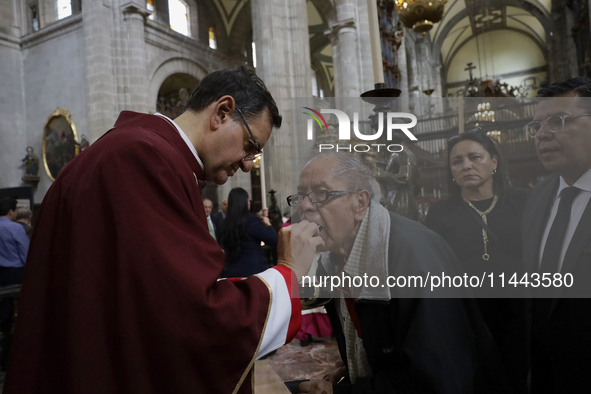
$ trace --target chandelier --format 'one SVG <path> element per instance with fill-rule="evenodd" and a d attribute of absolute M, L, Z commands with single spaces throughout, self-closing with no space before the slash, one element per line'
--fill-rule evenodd
<path fill-rule="evenodd" d="M 474 114 L 474 116 L 477 121 L 484 122 L 495 122 L 495 111 L 491 110 L 491 106 L 489 102 L 484 102 L 486 103 L 482 103 L 478 104 L 477 109 L 478 107 L 478 112 Z"/>
<path fill-rule="evenodd" d="M 425 33 L 432 29 L 433 25 L 441 20 L 444 12 L 444 6 L 447 0 L 395 0 L 396 10 L 404 26 L 418 33 Z"/>

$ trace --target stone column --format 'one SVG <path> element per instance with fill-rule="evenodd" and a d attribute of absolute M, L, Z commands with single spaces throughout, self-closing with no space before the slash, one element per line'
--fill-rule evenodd
<path fill-rule="evenodd" d="M 91 143 L 112 127 L 117 116 L 116 105 L 117 100 L 112 53 L 113 38 L 112 33 L 112 5 L 111 0 L 85 0 L 82 5 L 83 21 L 83 31 L 85 43 L 85 48 L 88 114 L 88 129 L 85 133 Z"/>
<path fill-rule="evenodd" d="M 23 74 L 23 56 L 21 50 L 19 38 L 21 32 L 27 29 L 20 30 L 16 7 L 12 0 L 0 0 L 0 70 L 2 70 L 2 78 L 0 78 L 0 91 L 3 97 L 0 107 L 0 169 L 0 188 L 22 186 L 21 178 L 24 174 L 21 160 L 26 154 L 25 150 L 28 144 L 32 144 L 33 138 L 28 138 L 24 95 Z M 35 146 L 37 155 L 41 158 L 41 154 L 38 150 L 41 143 Z"/>
<path fill-rule="evenodd" d="M 572 18 L 569 14 L 569 10 L 564 6 L 563 2 L 553 2 L 551 14 L 552 24 L 552 32 L 547 43 L 548 49 L 548 84 L 559 82 L 578 75 L 578 71 L 575 46 L 571 34 L 570 30 L 573 24 Z"/>
<path fill-rule="evenodd" d="M 408 106 L 412 113 L 417 114 L 425 114 L 428 108 L 430 100 L 424 91 L 428 89 L 433 89 L 432 97 L 441 97 L 442 93 L 441 78 L 441 66 L 438 60 L 433 58 L 432 48 L 426 37 L 406 29 L 404 35 L 403 45 L 401 45 L 401 56 L 405 57 L 405 64 L 404 69 L 401 61 L 401 68 L 404 80 L 409 86 L 402 89 L 404 94 L 404 90 L 409 89 L 408 93 L 409 101 Z M 436 106 L 432 108 L 433 113 L 442 111 L 441 100 L 437 99 L 431 102 Z M 406 49 L 402 53 L 402 47 Z"/>
<path fill-rule="evenodd" d="M 136 0 L 127 3 L 122 6 L 122 10 L 124 18 L 124 25 L 121 32 L 125 49 L 128 66 L 121 69 L 125 74 L 123 77 L 125 98 L 124 109 L 140 112 L 149 112 L 150 108 L 154 108 L 154 103 L 147 103 L 148 89 L 149 82 L 146 73 L 145 37 L 144 33 L 145 21 L 149 14 L 145 6 L 145 1 L 139 2 Z"/>
<path fill-rule="evenodd" d="M 401 75 L 400 82 L 400 86 L 398 87 L 401 91 L 398 109 L 403 112 L 409 111 L 409 78 L 407 66 L 406 39 L 405 41 L 406 31 L 402 38 L 401 44 L 398 50 L 398 64 L 400 71 Z"/>
<path fill-rule="evenodd" d="M 407 61 L 407 66 L 406 70 L 407 72 L 408 94 L 409 98 L 408 107 L 410 112 L 414 114 L 418 114 L 420 106 L 418 102 L 420 95 L 420 89 L 419 74 L 416 48 L 414 38 L 408 29 L 406 30 L 404 36 L 405 53 Z"/>
<path fill-rule="evenodd" d="M 361 83 L 361 74 L 359 56 L 357 24 L 356 21 L 356 0 L 336 0 L 336 21 L 329 24 L 329 36 L 333 45 L 333 64 L 335 84 L 335 97 L 358 97 L 363 93 Z M 371 60 L 371 53 L 369 57 Z"/>
<path fill-rule="evenodd" d="M 374 89 L 374 79 L 372 57 L 370 33 L 369 32 L 369 17 L 367 0 L 357 0 L 357 26 L 358 54 L 357 59 L 359 63 L 360 76 L 360 80 L 359 80 L 361 93 Z M 377 0 L 372 1 L 377 2 Z"/>
<path fill-rule="evenodd" d="M 293 128 L 293 120 L 292 105 L 292 98 L 303 97 L 311 97 L 311 67 L 306 4 L 306 0 L 251 0 L 252 9 L 253 39 L 256 44 L 257 73 L 263 80 L 275 99 L 283 119 L 281 130 L 275 130 L 265 148 L 266 183 L 268 192 L 272 187 L 278 192 L 276 196 L 282 211 L 286 209 L 286 197 L 293 192 L 291 172 L 294 162 L 291 155 L 298 157 L 297 146 L 292 146 L 292 133 L 302 132 Z"/>

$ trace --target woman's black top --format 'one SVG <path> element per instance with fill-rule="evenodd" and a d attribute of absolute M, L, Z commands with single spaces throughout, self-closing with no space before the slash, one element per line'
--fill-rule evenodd
<path fill-rule="evenodd" d="M 524 272 L 522 256 L 522 218 L 526 202 L 530 191 L 522 189 L 509 189 L 498 201 L 495 207 L 487 216 L 488 227 L 490 231 L 487 251 L 490 256 L 488 261 L 483 260 L 484 249 L 482 227 L 475 216 L 475 212 L 459 195 L 436 203 L 429 208 L 425 224 L 429 228 L 443 236 L 452 248 L 467 275 L 480 275 L 484 272 L 497 274 L 505 272 L 505 282 L 515 273 L 521 278 L 520 274 Z M 515 393 L 527 393 L 527 375 L 529 367 L 528 357 L 526 303 L 525 299 L 501 298 L 481 298 L 477 301 L 483 316 L 498 346 L 503 359 L 507 374 Z M 491 206 L 493 198 L 471 202 L 477 209 L 484 212 Z"/>
<path fill-rule="evenodd" d="M 261 249 L 261 241 L 270 246 L 276 246 L 278 242 L 278 235 L 272 226 L 265 226 L 255 212 L 246 218 L 244 226 L 245 233 L 240 241 L 240 253 L 232 260 L 227 260 L 224 272 L 224 277 L 247 277 L 261 272 L 267 269 L 266 260 Z M 227 227 L 224 223 L 224 231 Z"/>

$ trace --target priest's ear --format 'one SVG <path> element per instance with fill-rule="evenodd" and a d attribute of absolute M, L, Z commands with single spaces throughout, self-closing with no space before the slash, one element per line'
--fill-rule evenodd
<path fill-rule="evenodd" d="M 371 199 L 370 193 L 366 189 L 358 192 L 353 195 L 355 212 L 355 220 L 361 221 L 365 217 L 368 207 L 370 203 Z"/>
<path fill-rule="evenodd" d="M 227 95 L 220 97 L 213 105 L 213 111 L 211 117 L 211 123 L 210 125 L 212 130 L 216 130 L 223 124 L 231 120 L 232 120 L 232 115 L 235 110 L 235 102 L 234 97 Z"/>

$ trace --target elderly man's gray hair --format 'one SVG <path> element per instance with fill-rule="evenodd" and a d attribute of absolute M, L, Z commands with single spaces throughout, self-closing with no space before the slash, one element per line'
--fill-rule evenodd
<path fill-rule="evenodd" d="M 336 163 L 332 170 L 332 173 L 335 178 L 342 180 L 346 184 L 349 191 L 359 191 L 366 190 L 370 193 L 370 198 L 374 199 L 374 192 L 371 183 L 373 177 L 368 167 L 357 157 L 351 153 L 339 152 L 324 152 L 313 157 L 309 162 L 322 158 L 329 160 L 331 159 L 335 159 Z"/>
<path fill-rule="evenodd" d="M 18 208 L 16 214 L 17 212 L 17 215 L 16 220 L 23 219 L 30 219 L 32 218 L 32 214 L 31 210 L 24 208 Z"/>

